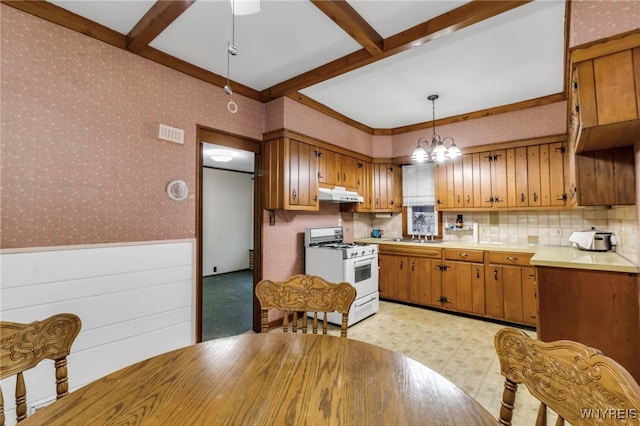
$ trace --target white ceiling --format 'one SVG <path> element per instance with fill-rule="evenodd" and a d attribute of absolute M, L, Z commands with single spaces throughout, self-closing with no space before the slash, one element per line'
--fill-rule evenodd
<path fill-rule="evenodd" d="M 436 102 L 436 119 L 477 111 L 563 92 L 565 0 L 537 0 L 481 22 L 441 36 L 422 45 L 300 90 L 302 94 L 370 128 L 387 129 L 431 121 L 432 107 L 426 96 L 436 93 L 441 96 Z M 224 77 L 227 73 L 227 40 L 232 37 L 232 21 L 239 55 L 230 58 L 230 77 L 233 82 L 261 91 L 363 48 L 356 41 L 309 0 L 262 0 L 259 14 L 231 17 L 229 0 L 198 0 L 149 43 L 151 47 Z M 349 4 L 369 23 L 382 38 L 387 38 L 446 13 L 468 2 L 454 1 L 349 0 Z M 51 1 L 57 5 L 126 35 L 155 2 L 138 0 L 116 1 Z"/>

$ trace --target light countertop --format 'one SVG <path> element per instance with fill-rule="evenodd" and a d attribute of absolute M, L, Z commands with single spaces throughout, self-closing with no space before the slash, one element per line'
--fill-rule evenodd
<path fill-rule="evenodd" d="M 531 259 L 531 264 L 535 266 L 542 266 L 607 271 L 616 272 L 639 273 L 640 269 L 636 264 L 613 252 L 592 252 L 584 251 L 565 246 L 518 245 L 494 243 L 466 243 L 447 241 L 436 243 L 425 243 L 401 242 L 393 241 L 393 238 L 363 238 L 355 240 L 357 242 L 382 245 L 389 244 L 397 244 L 426 247 L 492 251 L 504 251 L 535 254 Z"/>

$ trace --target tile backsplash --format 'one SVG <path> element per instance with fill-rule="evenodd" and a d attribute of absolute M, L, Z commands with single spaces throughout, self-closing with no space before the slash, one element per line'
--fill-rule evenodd
<path fill-rule="evenodd" d="M 574 230 L 584 230 L 592 227 L 613 232 L 619 241 L 615 251 L 633 262 L 638 263 L 638 223 L 636 206 L 622 206 L 611 208 L 581 208 L 569 211 L 557 210 L 547 211 L 463 212 L 443 212 L 443 228 L 447 228 L 451 220 L 455 222 L 459 214 L 463 215 L 464 224 L 461 231 L 443 230 L 443 240 L 450 241 L 473 242 L 472 223 L 478 223 L 479 237 L 480 242 L 516 244 L 531 244 L 569 246 L 569 237 Z M 374 214 L 354 214 L 354 238 L 370 237 L 373 228 L 384 229 L 384 237 L 401 237 L 403 233 L 402 226 L 402 214 L 395 213 L 387 217 L 378 217 Z"/>

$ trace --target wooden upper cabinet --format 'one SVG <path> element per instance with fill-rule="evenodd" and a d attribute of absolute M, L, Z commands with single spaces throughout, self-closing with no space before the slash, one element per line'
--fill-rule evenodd
<path fill-rule="evenodd" d="M 497 150 L 495 151 L 479 153 L 480 169 L 480 207 L 508 207 L 507 198 L 507 150 Z"/>
<path fill-rule="evenodd" d="M 265 209 L 304 210 L 318 210 L 319 206 L 318 197 L 318 165 L 319 151 L 315 146 L 289 138 L 280 138 L 264 142 L 264 180 L 263 193 Z"/>
<path fill-rule="evenodd" d="M 576 156 L 578 205 L 585 206 L 631 205 L 635 203 L 635 176 L 634 153 L 633 146 L 582 153 Z"/>
<path fill-rule="evenodd" d="M 325 184 L 325 186 L 330 186 L 332 187 L 336 185 L 336 153 L 332 151 L 325 149 L 319 149 L 318 172 L 318 179 L 320 184 Z"/>
<path fill-rule="evenodd" d="M 436 164 L 435 172 L 436 190 L 436 205 L 438 209 L 445 209 L 449 207 L 448 200 L 448 192 L 447 171 L 447 167 L 446 163 Z"/>
<path fill-rule="evenodd" d="M 625 37 L 614 40 L 607 40 L 586 48 L 571 51 L 572 71 L 570 98 L 569 134 L 575 139 L 575 153 L 632 145 L 637 141 L 640 128 L 640 33 L 631 33 Z"/>
<path fill-rule="evenodd" d="M 384 212 L 396 212 L 401 211 L 402 203 L 402 172 L 401 167 L 390 163 L 374 163 L 374 203 L 373 207 L 375 211 Z"/>

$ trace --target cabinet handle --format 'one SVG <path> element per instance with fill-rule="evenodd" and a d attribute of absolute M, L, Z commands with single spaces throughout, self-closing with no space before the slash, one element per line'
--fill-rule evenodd
<path fill-rule="evenodd" d="M 492 203 L 494 202 L 494 198 L 492 195 L 489 199 L 489 200 L 484 201 L 488 203 Z"/>
<path fill-rule="evenodd" d="M 297 194 L 295 189 L 294 189 L 292 194 L 293 198 L 294 199 L 298 198 L 297 197 Z"/>
<path fill-rule="evenodd" d="M 480 271 L 478 267 L 476 270 L 476 276 L 479 280 L 480 276 Z"/>
<path fill-rule="evenodd" d="M 415 271 L 415 261 L 413 261 L 411 265 L 411 271 Z"/>
<path fill-rule="evenodd" d="M 525 196 L 524 193 L 521 193 L 521 202 L 525 203 L 524 202 L 525 200 Z"/>
<path fill-rule="evenodd" d="M 376 206 L 379 205 L 379 200 L 377 197 L 375 202 Z"/>
<path fill-rule="evenodd" d="M 394 201 L 392 200 L 390 200 L 389 203 L 390 205 L 394 205 Z"/>
<path fill-rule="evenodd" d="M 401 261 L 400 264 L 400 269 L 403 269 L 403 261 Z"/>
<path fill-rule="evenodd" d="M 496 197 L 492 200 L 497 203 L 499 202 L 503 202 L 505 200 L 502 200 L 498 197 Z"/>
<path fill-rule="evenodd" d="M 460 204 L 461 202 L 461 200 L 460 195 L 457 195 L 457 203 Z"/>
<path fill-rule="evenodd" d="M 346 175 L 347 174 L 343 173 L 343 182 L 346 182 Z"/>
<path fill-rule="evenodd" d="M 534 192 L 533 195 L 534 202 L 536 202 L 538 198 L 538 197 L 536 192 Z"/>
<path fill-rule="evenodd" d="M 322 173 L 319 171 L 318 174 L 318 179 L 323 179 Z"/>
<path fill-rule="evenodd" d="M 460 258 L 461 257 L 465 257 L 465 258 L 469 256 L 466 252 L 461 252 L 463 253 L 459 253 Z"/>
<path fill-rule="evenodd" d="M 314 202 L 318 200 L 318 199 L 317 195 L 314 195 L 313 200 Z"/>
<path fill-rule="evenodd" d="M 494 280 L 496 280 L 497 282 L 498 278 L 498 273 L 497 269 L 495 270 L 494 271 Z"/>
<path fill-rule="evenodd" d="M 337 180 L 339 183 L 341 175 L 338 171 L 337 176 Z"/>
<path fill-rule="evenodd" d="M 467 199 L 467 203 L 470 203 L 470 196 L 471 195 L 467 194 L 466 199 Z"/>
<path fill-rule="evenodd" d="M 511 261 L 516 262 L 514 261 L 518 261 L 518 258 L 517 257 L 507 256 L 506 255 L 505 259 Z"/>

